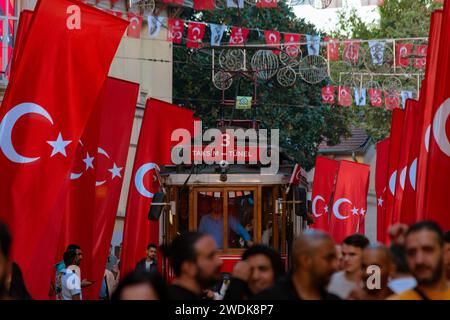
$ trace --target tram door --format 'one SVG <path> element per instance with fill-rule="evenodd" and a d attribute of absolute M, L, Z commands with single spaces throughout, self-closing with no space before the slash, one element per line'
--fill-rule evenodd
<path fill-rule="evenodd" d="M 215 239 L 219 249 L 231 253 L 240 249 L 245 249 L 247 244 L 260 242 L 260 224 L 258 211 L 259 211 L 258 200 L 258 188 L 254 187 L 227 187 L 225 188 L 194 188 L 192 217 L 190 225 L 190 230 L 196 230 L 201 232 L 210 234 Z"/>

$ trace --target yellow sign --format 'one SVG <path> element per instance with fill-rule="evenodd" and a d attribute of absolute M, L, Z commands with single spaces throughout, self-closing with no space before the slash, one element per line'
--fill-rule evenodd
<path fill-rule="evenodd" d="M 252 97 L 246 96 L 238 96 L 236 99 L 236 109 L 244 110 L 251 109 L 252 105 Z"/>

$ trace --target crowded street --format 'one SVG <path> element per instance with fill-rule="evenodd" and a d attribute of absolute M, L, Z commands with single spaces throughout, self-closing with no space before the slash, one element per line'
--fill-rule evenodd
<path fill-rule="evenodd" d="M 383 306 L 395 308 L 394 300 L 450 300 L 450 142 L 447 121 L 450 114 L 450 0 L 61 0 L 0 0 L 0 68 L 0 305 L 66 306 L 60 300 L 77 300 L 77 307 L 105 308 L 116 315 L 129 309 L 123 301 L 148 301 L 149 308 L 164 318 L 179 319 L 234 317 L 289 317 L 296 313 L 295 300 L 330 300 L 299 309 L 343 313 L 359 301 L 384 300 Z M 396 311 L 417 312 L 414 305 Z"/>

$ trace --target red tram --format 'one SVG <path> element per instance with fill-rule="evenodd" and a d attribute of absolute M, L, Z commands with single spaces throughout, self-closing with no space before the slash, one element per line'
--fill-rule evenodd
<path fill-rule="evenodd" d="M 222 272 L 230 273 L 243 252 L 248 245 L 254 243 L 266 244 L 278 250 L 288 266 L 292 239 L 305 226 L 308 215 L 306 174 L 302 169 L 301 173 L 300 185 L 290 186 L 289 182 L 295 166 L 294 161 L 284 153 L 280 151 L 279 168 L 277 174 L 267 175 L 261 175 L 260 165 L 248 164 L 232 164 L 222 163 L 218 165 L 188 165 L 166 166 L 161 168 L 160 177 L 166 196 L 154 200 L 154 204 L 163 203 L 172 204 L 160 212 L 160 243 L 168 243 L 178 234 L 189 231 L 195 231 L 201 229 L 202 219 L 218 207 L 223 220 L 223 229 L 219 230 L 220 234 L 213 234 L 221 251 L 221 257 L 223 261 Z M 163 273 L 170 278 L 172 274 L 166 262 L 163 266 Z M 244 241 L 243 233 L 250 236 L 250 241 Z M 236 225 L 240 225 L 238 229 L 236 233 Z"/>

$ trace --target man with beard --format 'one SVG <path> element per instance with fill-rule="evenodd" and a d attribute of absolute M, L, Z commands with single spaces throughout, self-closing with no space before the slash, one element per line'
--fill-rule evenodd
<path fill-rule="evenodd" d="M 170 257 L 173 270 L 176 277 L 173 283 L 169 288 L 169 298 L 172 300 L 197 300 L 201 299 L 206 289 L 210 288 L 220 280 L 220 268 L 222 264 L 214 238 L 208 235 L 196 232 L 189 232 L 176 237 L 168 248 L 162 248 L 166 255 Z"/>
<path fill-rule="evenodd" d="M 335 245 L 334 241 L 328 234 L 318 230 L 307 230 L 301 234 L 294 243 L 293 250 L 293 259 L 294 267 L 289 276 L 284 279 L 279 281 L 272 287 L 255 296 L 254 299 L 259 300 L 338 300 L 338 297 L 325 291 L 330 280 L 331 276 L 337 267 L 337 261 Z"/>
<path fill-rule="evenodd" d="M 447 280 L 450 285 L 450 231 L 447 231 L 444 236 L 444 242 L 445 240 L 444 249 L 444 261 L 446 272 Z"/>
<path fill-rule="evenodd" d="M 442 231 L 437 223 L 430 221 L 422 221 L 411 226 L 407 232 L 405 244 L 407 263 L 412 274 L 416 279 L 418 284 L 415 288 L 390 297 L 387 299 L 398 300 L 450 300 L 450 286 L 448 285 L 444 268 L 444 236 Z"/>
<path fill-rule="evenodd" d="M 9 299 L 6 288 L 6 281 L 8 273 L 10 262 L 11 237 L 6 225 L 0 222 L 0 300 L 4 300 Z"/>

